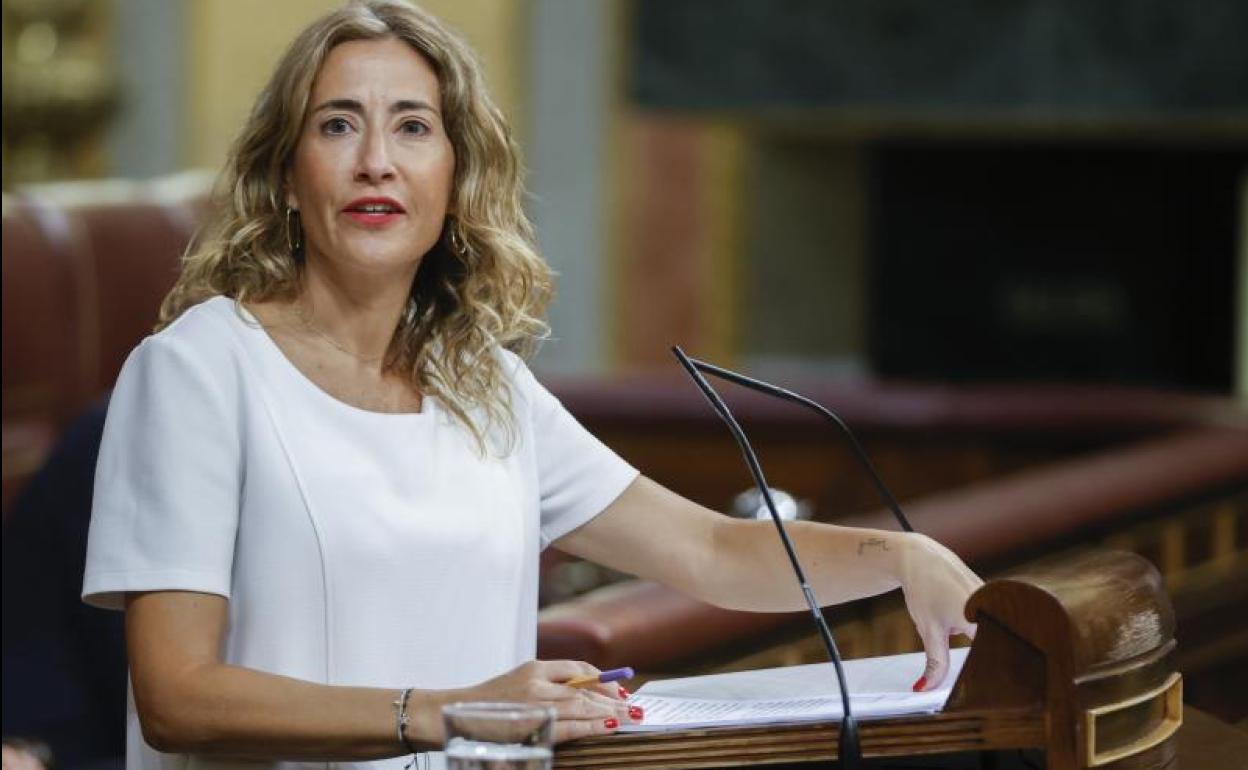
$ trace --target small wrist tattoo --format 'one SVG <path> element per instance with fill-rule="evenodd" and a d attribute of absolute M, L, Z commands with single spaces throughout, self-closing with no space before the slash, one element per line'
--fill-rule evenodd
<path fill-rule="evenodd" d="M 886 540 L 882 538 L 870 538 L 862 541 L 858 544 L 857 551 L 858 555 L 862 555 L 868 550 L 876 550 L 889 551 L 890 549 Z"/>

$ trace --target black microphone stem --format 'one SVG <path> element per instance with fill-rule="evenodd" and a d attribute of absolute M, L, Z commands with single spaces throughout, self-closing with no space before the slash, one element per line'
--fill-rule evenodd
<path fill-rule="evenodd" d="M 839 651 L 814 594 L 808 583 L 794 547 L 776 507 L 759 462 L 742 429 L 718 395 L 702 376 L 694 362 L 677 345 L 671 349 L 711 405 L 727 425 L 743 454 L 750 471 L 762 495 L 773 522 L 777 530 L 824 645 L 832 661 L 838 681 L 843 709 L 843 716 L 839 731 L 838 756 L 842 769 L 855 770 L 861 765 L 861 752 L 856 723 L 851 711 L 848 688 Z"/>
<path fill-rule="evenodd" d="M 840 417 L 815 401 L 780 387 L 705 362 L 698 359 L 687 359 L 691 365 L 704 372 L 747 388 L 802 405 L 815 411 L 839 427 L 849 441 L 854 454 L 873 481 L 881 497 L 904 531 L 910 532 L 914 531 L 895 498 L 882 480 L 856 437 Z"/>

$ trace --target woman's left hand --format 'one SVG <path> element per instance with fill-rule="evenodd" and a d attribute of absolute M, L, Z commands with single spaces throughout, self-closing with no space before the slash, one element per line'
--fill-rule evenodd
<path fill-rule="evenodd" d="M 914 691 L 930 690 L 939 686 L 947 675 L 949 664 L 949 637 L 956 634 L 975 635 L 976 626 L 964 617 L 964 607 L 970 595 L 983 584 L 982 580 L 966 566 L 956 554 L 929 537 L 915 533 L 906 535 L 901 562 L 900 580 L 908 611 L 922 640 L 927 656 L 926 669 L 914 685 Z"/>

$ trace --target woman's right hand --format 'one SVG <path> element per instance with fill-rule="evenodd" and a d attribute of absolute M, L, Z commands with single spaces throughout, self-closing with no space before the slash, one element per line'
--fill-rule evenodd
<path fill-rule="evenodd" d="M 441 705 L 457 701 L 498 701 L 534 703 L 552 706 L 557 714 L 553 740 L 557 743 L 582 737 L 614 733 L 621 725 L 640 722 L 643 716 L 639 708 L 627 704 L 628 690 L 614 683 L 603 683 L 582 687 L 573 687 L 564 683 L 576 677 L 598 675 L 601 671 L 588 663 L 566 660 L 527 662 L 504 674 L 472 687 L 451 691 L 443 691 L 433 704 L 432 716 L 435 721 L 432 726 L 439 744 L 444 741 L 444 730 L 441 720 Z"/>

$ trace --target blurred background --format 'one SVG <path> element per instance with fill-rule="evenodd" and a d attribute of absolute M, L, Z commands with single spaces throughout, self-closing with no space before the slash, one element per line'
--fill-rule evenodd
<path fill-rule="evenodd" d="M 481 57 L 493 95 L 514 125 L 529 171 L 530 208 L 543 252 L 560 275 L 550 340 L 536 366 L 576 416 L 652 478 L 722 511 L 751 484 L 734 447 L 670 359 L 669 346 L 807 391 L 844 414 L 919 527 L 948 543 L 985 575 L 1095 543 L 1138 552 L 1157 565 L 1176 603 L 1188 697 L 1231 723 L 1247 719 L 1248 681 L 1248 71 L 1248 5 L 1238 0 L 947 0 L 428 0 L 422 5 L 463 33 Z M 98 751 L 55 731 L 76 729 L 74 696 L 58 715 L 30 710 L 32 691 L 75 692 L 120 649 L 64 650 L 67 638 L 115 636 L 118 619 L 96 617 L 75 602 L 101 404 L 126 354 L 151 327 L 183 246 L 207 212 L 206 192 L 257 93 L 293 35 L 337 0 L 3 0 L 5 729 L 41 733 L 77 762 L 115 753 L 116 729 L 99 738 Z M 886 526 L 875 491 L 834 434 L 785 408 L 734 393 L 774 483 L 792 492 L 805 516 Z M 819 654 L 806 632 L 780 620 L 730 639 L 700 639 L 687 617 L 670 630 L 665 659 L 630 650 L 602 653 L 656 674 L 802 661 Z M 882 600 L 838 615 L 842 649 L 859 656 L 917 648 L 903 609 Z M 621 577 L 547 554 L 542 603 L 554 605 Z M 48 688 L 40 657 L 55 647 L 64 688 Z M 125 667 L 99 695 L 114 707 Z"/>
<path fill-rule="evenodd" d="M 923 2 L 711 1 L 432 0 L 425 6 L 464 33 L 482 57 L 494 95 L 514 124 L 531 170 L 532 211 L 545 252 L 563 277 L 553 316 L 556 339 L 541 355 L 543 369 L 577 374 L 670 365 L 666 345 L 678 341 L 706 356 L 765 370 L 970 381 L 1035 379 L 1158 385 L 1224 393 L 1248 390 L 1242 244 L 1248 111 L 1248 9 L 1235 0 L 1076 2 L 1045 0 Z M 149 179 L 194 168 L 214 172 L 278 56 L 296 31 L 337 2 L 321 0 L 4 0 L 4 189 L 36 182 L 80 178 Z"/>

